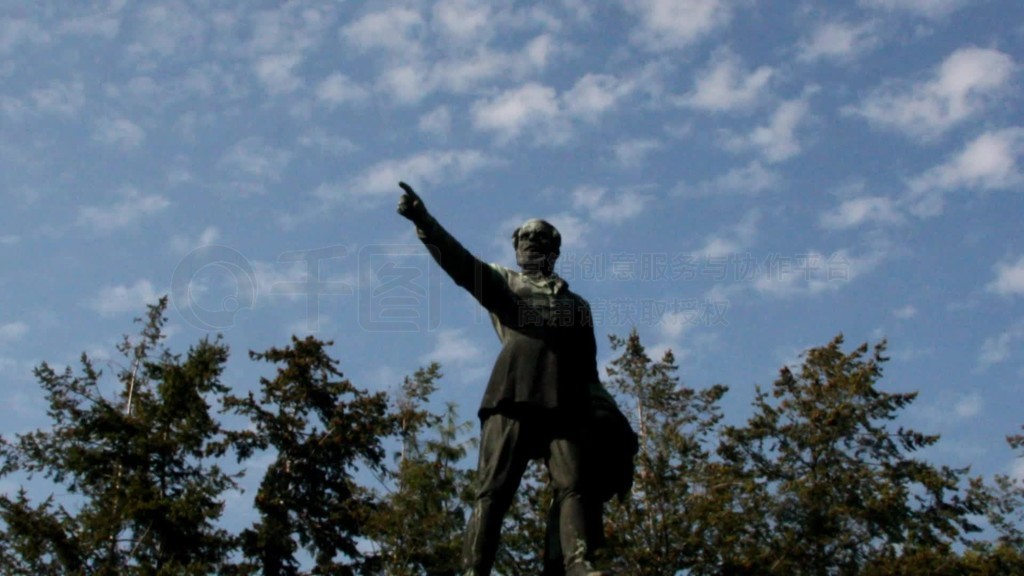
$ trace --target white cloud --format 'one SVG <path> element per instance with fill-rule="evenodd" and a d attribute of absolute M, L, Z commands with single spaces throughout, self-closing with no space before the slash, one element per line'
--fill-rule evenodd
<path fill-rule="evenodd" d="M 954 126 L 978 114 L 993 100 L 1007 91 L 1018 67 L 1010 56 L 996 50 L 969 47 L 957 50 L 940 65 L 931 79 L 915 84 L 910 84 L 900 81 L 890 83 L 875 90 L 857 107 L 846 109 L 851 113 L 859 114 L 875 125 L 901 131 L 913 137 L 924 140 L 934 139 Z"/>
<path fill-rule="evenodd" d="M 208 226 L 196 237 L 191 237 L 184 235 L 176 235 L 171 238 L 169 242 L 169 248 L 175 254 L 180 255 L 185 254 L 197 248 L 211 245 L 217 242 L 220 236 L 218 228 L 214 226 Z"/>
<path fill-rule="evenodd" d="M 624 4 L 639 20 L 639 24 L 631 36 L 634 42 L 648 49 L 659 51 L 686 47 L 705 37 L 714 30 L 728 23 L 732 15 L 731 3 L 725 0 L 624 0 Z"/>
<path fill-rule="evenodd" d="M 144 195 L 133 189 L 127 188 L 120 193 L 121 199 L 113 204 L 101 206 L 84 206 L 79 209 L 77 224 L 88 227 L 100 232 L 108 232 L 133 225 L 144 218 L 158 213 L 170 206 L 170 202 L 161 195 Z"/>
<path fill-rule="evenodd" d="M 760 153 L 767 162 L 773 163 L 782 162 L 801 153 L 801 146 L 796 136 L 796 130 L 808 113 L 808 103 L 803 98 L 782 103 L 775 111 L 767 124 L 758 127 L 746 135 L 736 135 L 725 133 L 723 141 L 726 148 L 735 151 L 754 150 Z"/>
<path fill-rule="evenodd" d="M 363 51 L 384 50 L 410 60 L 418 58 L 421 50 L 417 36 L 424 26 L 424 21 L 421 15 L 414 10 L 402 7 L 394 7 L 383 11 L 370 13 L 344 27 L 341 32 L 341 38 L 351 45 Z"/>
<path fill-rule="evenodd" d="M 346 138 L 329 134 L 324 128 L 317 127 L 302 135 L 297 140 L 298 144 L 306 148 L 314 149 L 320 154 L 326 156 L 344 156 L 353 152 L 360 148 L 350 140 Z"/>
<path fill-rule="evenodd" d="M 360 102 L 366 100 L 369 94 L 367 90 L 350 79 L 343 74 L 336 72 L 326 77 L 317 87 L 315 93 L 318 100 L 330 108 L 347 103 Z"/>
<path fill-rule="evenodd" d="M 631 93 L 634 87 L 630 81 L 624 81 L 608 75 L 594 74 L 586 74 L 576 82 L 574 86 L 562 95 L 561 100 L 567 113 L 577 116 L 589 121 L 593 121 L 616 106 L 620 101 Z"/>
<path fill-rule="evenodd" d="M 257 137 L 250 137 L 239 141 L 226 150 L 218 162 L 218 166 L 228 173 L 243 193 L 252 192 L 262 192 L 267 182 L 278 181 L 291 158 L 291 152 L 267 143 L 262 139 Z"/>
<path fill-rule="evenodd" d="M 433 350 L 421 357 L 421 362 L 437 361 L 443 365 L 461 366 L 478 362 L 482 359 L 483 350 L 478 346 L 476 342 L 465 335 L 464 330 L 458 329 L 438 330 L 435 337 L 435 342 Z"/>
<path fill-rule="evenodd" d="M 444 38 L 460 44 L 479 43 L 487 40 L 493 32 L 494 15 L 488 3 L 477 0 L 442 0 L 434 4 L 433 9 L 432 27 Z"/>
<path fill-rule="evenodd" d="M 302 61 L 301 55 L 294 53 L 285 53 L 281 54 L 274 54 L 260 57 L 254 62 L 253 67 L 255 74 L 268 93 L 273 95 L 293 92 L 303 85 L 303 81 L 295 74 L 295 69 Z"/>
<path fill-rule="evenodd" d="M 870 23 L 852 24 L 844 22 L 826 22 L 818 25 L 800 44 L 798 48 L 798 59 L 807 62 L 814 62 L 823 60 L 846 61 L 854 58 L 860 54 L 877 46 L 879 41 L 874 31 L 874 27 Z"/>
<path fill-rule="evenodd" d="M 474 126 L 479 129 L 497 133 L 500 139 L 504 141 L 515 139 L 528 127 L 550 128 L 550 124 L 556 120 L 559 115 L 559 103 L 554 89 L 535 83 L 528 83 L 519 88 L 507 91 L 493 98 L 474 103 L 471 110 Z"/>
<path fill-rule="evenodd" d="M 984 407 L 984 400 L 978 393 L 974 392 L 970 394 L 960 396 L 957 400 L 954 411 L 957 416 L 962 419 L 972 418 L 980 413 Z"/>
<path fill-rule="evenodd" d="M 119 12 L 123 4 L 120 5 L 116 2 L 112 2 L 107 8 L 100 12 L 96 12 L 80 16 L 68 18 L 60 23 L 59 30 L 61 34 L 84 36 L 95 36 L 109 40 L 115 39 L 120 30 L 121 19 Z"/>
<path fill-rule="evenodd" d="M 643 211 L 649 199 L 648 197 L 632 191 L 624 191 L 617 194 L 611 194 L 604 188 L 589 186 L 582 186 L 575 189 L 572 193 L 572 200 L 574 208 L 585 211 L 591 219 L 600 222 L 617 224 L 637 216 Z"/>
<path fill-rule="evenodd" d="M 142 279 L 131 285 L 121 285 L 105 287 L 88 303 L 91 308 L 104 316 L 130 312 L 140 314 L 144 312 L 147 305 L 154 304 L 162 296 L 155 289 L 150 281 Z"/>
<path fill-rule="evenodd" d="M 0 325 L 0 345 L 5 345 L 20 339 L 24 337 L 29 331 L 29 326 L 22 322 L 14 322 Z"/>
<path fill-rule="evenodd" d="M 527 83 L 517 88 L 508 90 L 489 99 L 479 100 L 472 105 L 471 111 L 473 125 L 476 129 L 495 133 L 500 143 L 516 139 L 528 130 L 532 131 L 535 143 L 554 145 L 565 143 L 571 135 L 572 119 L 594 122 L 614 108 L 636 88 L 633 82 L 606 75 L 586 74 L 576 82 L 572 88 L 559 95 L 553 88 L 534 82 Z"/>
<path fill-rule="evenodd" d="M 898 319 L 903 320 L 911 319 L 917 315 L 918 311 L 915 306 L 907 304 L 909 305 L 904 306 L 893 311 L 893 316 Z"/>
<path fill-rule="evenodd" d="M 703 110 L 718 112 L 748 109 L 755 104 L 766 88 L 774 73 L 773 67 L 763 66 L 750 73 L 743 70 L 741 60 L 729 50 L 722 50 L 715 53 L 707 68 L 697 73 L 696 85 L 694 90 L 679 101 L 684 105 Z"/>
<path fill-rule="evenodd" d="M 782 177 L 778 172 L 765 168 L 760 162 L 755 160 L 744 166 L 733 168 L 723 174 L 695 185 L 682 184 L 677 187 L 676 192 L 687 197 L 703 197 L 723 195 L 756 195 L 769 190 L 777 189 L 782 184 Z"/>
<path fill-rule="evenodd" d="M 46 87 L 33 90 L 28 94 L 37 108 L 40 112 L 57 114 L 65 116 L 71 116 L 77 113 L 83 106 L 85 102 L 84 85 L 81 81 L 76 80 L 69 82 L 53 81 Z"/>
<path fill-rule="evenodd" d="M 126 118 L 121 117 L 117 118 L 104 118 L 97 121 L 94 130 L 94 139 L 99 142 L 126 151 L 139 147 L 145 138 L 145 131 L 138 125 Z"/>
<path fill-rule="evenodd" d="M 894 224 L 902 221 L 902 216 L 896 206 L 895 202 L 890 198 L 878 196 L 866 196 L 844 200 L 838 207 L 823 213 L 818 223 L 823 228 L 833 230 L 843 230 L 857 227 L 867 223 Z"/>
<path fill-rule="evenodd" d="M 887 10 L 907 12 L 925 17 L 936 18 L 949 14 L 963 6 L 969 5 L 970 0 L 858 0 L 862 6 Z"/>
<path fill-rule="evenodd" d="M 433 89 L 428 76 L 428 70 L 422 65 L 410 65 L 401 65 L 387 69 L 377 80 L 377 89 L 392 96 L 399 103 L 411 104 L 417 102 L 430 93 Z"/>
<path fill-rule="evenodd" d="M 987 290 L 1003 296 L 1007 296 L 1024 295 L 1024 255 L 1013 262 L 1001 262 L 996 264 L 994 268 L 996 278 L 986 286 Z"/>
<path fill-rule="evenodd" d="M 630 139 L 618 142 L 613 145 L 612 149 L 616 163 L 625 167 L 637 167 L 643 164 L 648 156 L 652 153 L 660 150 L 663 146 L 659 140 L 639 138 L 637 139 Z"/>
<path fill-rule="evenodd" d="M 174 56 L 188 50 L 196 50 L 203 43 L 205 36 L 205 23 L 199 16 L 195 15 L 186 3 L 175 0 L 170 0 L 165 2 L 149 4 L 139 10 L 138 19 L 134 27 L 135 33 L 133 42 L 126 47 L 127 54 L 132 57 L 142 59 L 150 59 L 154 62 Z"/>
<path fill-rule="evenodd" d="M 921 217 L 935 216 L 943 212 L 946 192 L 959 189 L 970 189 L 984 191 L 1012 189 L 1024 182 L 1018 163 L 1019 159 L 1024 153 L 1024 128 L 1016 127 L 983 134 L 967 144 L 960 152 L 944 163 L 930 169 L 909 181 L 906 200 L 912 213 Z"/>
<path fill-rule="evenodd" d="M 418 129 L 423 132 L 439 137 L 447 136 L 451 130 L 452 119 L 450 109 L 446 106 L 440 106 L 420 117 L 418 124 Z"/>
<path fill-rule="evenodd" d="M 997 335 L 985 339 L 980 350 L 978 362 L 981 369 L 1005 362 L 1010 359 L 1013 351 L 1019 347 L 1019 343 L 1024 339 L 1024 323 L 1019 322 L 1015 325 Z"/>
<path fill-rule="evenodd" d="M 21 45 L 28 44 L 42 45 L 50 41 L 50 34 L 34 22 L 26 19 L 5 18 L 0 18 L 0 54 L 9 53 Z"/>
<path fill-rule="evenodd" d="M 370 167 L 342 188 L 329 187 L 322 190 L 318 195 L 327 200 L 354 197 L 392 196 L 397 200 L 400 191 L 398 181 L 406 181 L 414 187 L 423 186 L 436 186 L 440 184 L 464 179 L 476 172 L 497 164 L 496 160 L 478 151 L 472 150 L 455 150 L 453 151 L 428 151 L 403 159 L 382 161 Z"/>
<path fill-rule="evenodd" d="M 872 251 L 859 255 L 854 255 L 844 249 L 827 254 L 814 250 L 790 256 L 779 255 L 766 263 L 754 283 L 754 289 L 760 293 L 780 297 L 807 296 L 840 289 L 858 277 L 874 269 L 887 255 L 885 246 L 876 246 Z"/>
<path fill-rule="evenodd" d="M 760 211 L 755 209 L 748 212 L 741 220 L 724 232 L 712 235 L 706 238 L 703 246 L 691 254 L 698 259 L 718 259 L 738 255 L 749 247 L 757 233 L 758 227 L 761 217 Z"/>

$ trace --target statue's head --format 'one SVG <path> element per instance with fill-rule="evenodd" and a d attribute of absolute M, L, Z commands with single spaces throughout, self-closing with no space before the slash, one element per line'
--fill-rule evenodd
<path fill-rule="evenodd" d="M 555 262 L 560 254 L 561 236 L 557 229 L 547 221 L 540 219 L 529 219 L 513 232 L 512 237 L 518 265 L 526 272 L 540 272 L 544 274 L 549 274 L 553 271 Z"/>

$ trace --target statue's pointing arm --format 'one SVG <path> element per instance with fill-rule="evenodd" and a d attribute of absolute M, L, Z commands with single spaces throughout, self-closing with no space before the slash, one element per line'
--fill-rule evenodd
<path fill-rule="evenodd" d="M 418 235 L 438 263 L 453 280 L 457 284 L 468 291 L 488 310 L 502 316 L 512 313 L 516 305 L 516 300 L 503 276 L 496 270 L 474 256 L 457 241 L 427 210 L 422 200 L 408 184 L 400 181 L 399 185 L 404 191 L 399 201 L 397 209 L 398 213 L 409 220 L 416 226 Z"/>

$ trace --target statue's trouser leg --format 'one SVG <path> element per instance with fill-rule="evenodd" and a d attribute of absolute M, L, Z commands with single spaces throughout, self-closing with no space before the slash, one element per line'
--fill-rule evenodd
<path fill-rule="evenodd" d="M 476 498 L 472 515 L 466 533 L 463 550 L 463 568 L 468 575 L 485 576 L 490 575 L 499 543 L 502 520 L 511 503 L 529 461 L 530 450 L 522 436 L 521 424 L 518 420 L 495 413 L 484 420 L 479 451 Z"/>
<path fill-rule="evenodd" d="M 586 516 L 583 500 L 579 492 L 580 476 L 580 451 L 577 443 L 565 438 L 551 439 L 547 464 L 552 484 L 555 491 L 555 503 L 558 507 L 559 537 L 566 568 L 587 560 L 588 546 Z"/>

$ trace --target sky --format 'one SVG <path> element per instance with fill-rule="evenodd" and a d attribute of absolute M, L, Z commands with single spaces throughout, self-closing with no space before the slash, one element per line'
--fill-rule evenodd
<path fill-rule="evenodd" d="M 222 0 L 0 1 L 0 372 L 4 437 L 47 426 L 46 401 L 31 373 L 37 364 L 74 365 L 84 350 L 112 375 L 123 364 L 114 347 L 159 296 L 170 295 L 169 346 L 181 353 L 204 336 L 221 334 L 234 351 L 223 381 L 242 394 L 271 370 L 248 360 L 248 351 L 286 345 L 293 333 L 331 340 L 342 371 L 360 388 L 395 391 L 405 375 L 435 359 L 445 372 L 438 401 L 455 401 L 472 421 L 499 345 L 486 315 L 438 269 L 396 209 L 400 180 L 412 185 L 438 220 L 481 260 L 514 266 L 510 233 L 530 216 L 549 219 L 564 236 L 558 272 L 594 309 L 601 366 L 614 356 L 605 335 L 626 336 L 635 326 L 653 356 L 671 348 L 687 386 L 729 385 L 723 408 L 732 424 L 749 417 L 756 387 L 769 388 L 780 367 L 800 362 L 800 353 L 844 333 L 848 348 L 887 339 L 890 355 L 881 388 L 921 394 L 897 423 L 943 437 L 927 458 L 983 475 L 1024 473 L 1003 438 L 1020 430 L 1024 393 L 1024 91 L 1024 5 L 1018 0 L 859 0 L 855 1 L 655 0 L 512 2 L 473 0 L 347 2 Z"/>

